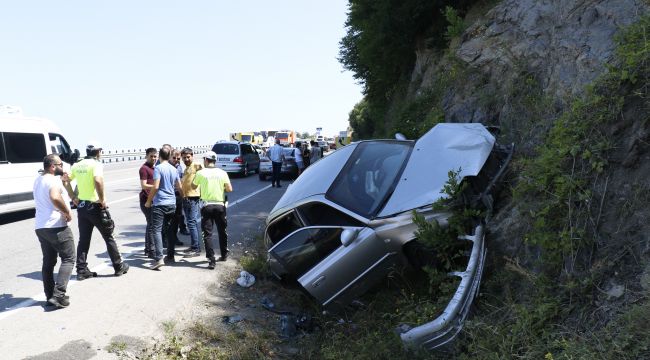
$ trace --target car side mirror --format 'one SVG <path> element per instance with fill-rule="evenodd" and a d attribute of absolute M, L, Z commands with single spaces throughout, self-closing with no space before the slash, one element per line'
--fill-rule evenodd
<path fill-rule="evenodd" d="M 353 242 L 357 237 L 359 230 L 355 229 L 344 229 L 341 234 L 341 242 L 343 246 L 347 246 Z"/>

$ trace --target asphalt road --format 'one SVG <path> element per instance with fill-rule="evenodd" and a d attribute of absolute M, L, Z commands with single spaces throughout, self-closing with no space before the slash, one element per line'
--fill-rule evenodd
<path fill-rule="evenodd" d="M 68 308 L 54 311 L 46 309 L 41 278 L 41 250 L 33 229 L 33 211 L 0 217 L 0 241 L 4 251 L 0 252 L 0 359 L 36 358 L 41 359 L 56 359 L 65 354 L 76 359 L 115 358 L 104 349 L 115 339 L 123 336 L 139 338 L 156 337 L 161 331 L 161 323 L 167 321 L 180 321 L 192 316 L 192 311 L 220 270 L 219 263 L 216 270 L 208 270 L 205 256 L 188 259 L 177 258 L 177 264 L 163 267 L 161 271 L 149 270 L 150 260 L 142 256 L 145 225 L 138 201 L 139 184 L 138 175 L 139 162 L 105 164 L 105 176 L 107 203 L 116 224 L 115 237 L 125 260 L 132 266 L 129 273 L 121 277 L 115 277 L 103 240 L 96 230 L 93 234 L 88 260 L 90 268 L 98 273 L 99 277 L 78 282 L 73 275 L 68 288 L 71 304 Z M 245 238 L 261 233 L 265 217 L 279 199 L 286 188 L 270 188 L 270 181 L 261 182 L 255 174 L 245 178 L 230 177 L 234 190 L 229 196 L 228 221 L 229 247 L 236 254 L 245 250 Z M 70 224 L 77 243 L 78 233 L 75 214 Z M 181 240 L 187 245 L 190 237 L 180 235 Z"/>

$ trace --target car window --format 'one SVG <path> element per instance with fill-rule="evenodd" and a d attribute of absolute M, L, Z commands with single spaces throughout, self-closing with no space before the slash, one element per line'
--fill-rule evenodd
<path fill-rule="evenodd" d="M 336 227 L 330 228 L 305 228 L 292 234 L 279 243 L 270 250 L 271 255 L 275 257 L 284 267 L 291 274 L 295 274 L 298 278 L 323 259 L 328 256 L 341 245 L 340 235 L 343 229 Z"/>
<path fill-rule="evenodd" d="M 326 198 L 366 218 L 370 218 L 378 212 L 393 191 L 396 183 L 403 170 L 414 142 L 394 141 L 372 141 L 360 143 L 326 193 Z"/>
<path fill-rule="evenodd" d="M 278 220 L 269 225 L 266 233 L 270 240 L 274 244 L 281 240 L 286 236 L 292 232 L 304 226 L 294 211 L 292 211 L 284 215 Z"/>
<path fill-rule="evenodd" d="M 350 216 L 332 207 L 320 202 L 313 202 L 300 206 L 299 211 L 306 223 L 306 226 L 326 225 L 343 226 L 352 226 L 359 227 L 364 226 L 364 224 Z"/>
<path fill-rule="evenodd" d="M 229 155 L 238 155 L 239 153 L 239 146 L 236 144 L 220 143 L 218 143 L 213 146 L 212 151 L 213 151 L 218 154 Z"/>
<path fill-rule="evenodd" d="M 46 154 L 46 149 L 45 140 L 42 134 L 26 133 L 15 133 L 5 132 L 4 135 L 5 146 L 7 161 L 11 163 L 24 163 L 37 162 L 42 163 L 43 159 Z"/>

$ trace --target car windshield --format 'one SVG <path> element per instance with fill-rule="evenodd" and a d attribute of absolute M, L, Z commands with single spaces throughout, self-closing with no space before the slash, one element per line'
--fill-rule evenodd
<path fill-rule="evenodd" d="M 237 144 L 218 143 L 214 145 L 212 149 L 216 154 L 235 155 L 239 154 L 239 148 Z"/>
<path fill-rule="evenodd" d="M 412 148 L 413 142 L 393 141 L 373 141 L 360 143 L 326 193 L 326 198 L 354 212 L 367 218 L 373 217 L 381 208 L 394 189 L 396 181 L 403 171 Z"/>

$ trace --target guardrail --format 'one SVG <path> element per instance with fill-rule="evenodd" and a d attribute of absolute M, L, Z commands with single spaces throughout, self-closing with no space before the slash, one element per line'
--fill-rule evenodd
<path fill-rule="evenodd" d="M 144 160 L 146 156 L 145 147 L 140 149 L 132 149 L 102 150 L 102 155 L 100 159 L 102 163 L 111 163 L 133 161 L 140 160 Z M 187 147 L 192 149 L 195 155 L 204 153 L 212 149 L 212 145 L 192 145 L 188 146 L 179 146 L 178 149 L 182 149 Z"/>

